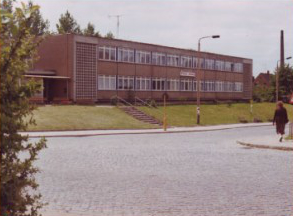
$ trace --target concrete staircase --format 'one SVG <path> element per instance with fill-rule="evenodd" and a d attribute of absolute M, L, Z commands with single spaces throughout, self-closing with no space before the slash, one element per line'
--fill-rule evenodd
<path fill-rule="evenodd" d="M 162 126 L 162 123 L 153 117 L 148 115 L 145 113 L 132 106 L 120 106 L 121 111 L 122 110 L 129 115 L 130 115 L 140 121 L 151 124 L 158 125 Z"/>

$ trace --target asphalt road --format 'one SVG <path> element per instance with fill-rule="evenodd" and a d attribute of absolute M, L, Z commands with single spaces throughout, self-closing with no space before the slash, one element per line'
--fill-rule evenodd
<path fill-rule="evenodd" d="M 41 153 L 37 166 L 43 171 L 36 177 L 40 185 L 39 191 L 43 194 L 43 201 L 50 203 L 43 209 L 43 215 L 82 215 L 101 216 L 106 215 L 117 216 L 123 215 L 148 216 L 152 215 L 167 216 L 186 216 L 249 215 L 278 216 L 293 215 L 293 161 L 292 152 L 263 149 L 254 149 L 246 148 L 236 144 L 236 140 L 245 137 L 259 137 L 275 132 L 273 127 L 257 127 L 204 132 L 161 134 L 149 134 L 102 136 L 73 138 L 48 138 L 48 148 Z"/>

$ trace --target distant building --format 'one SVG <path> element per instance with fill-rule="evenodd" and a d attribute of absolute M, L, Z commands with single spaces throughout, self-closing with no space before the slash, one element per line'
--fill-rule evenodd
<path fill-rule="evenodd" d="M 34 66 L 33 70 L 28 72 L 26 77 L 39 79 L 44 88 L 34 99 L 44 102 L 54 102 L 65 100 L 77 102 L 95 102 L 110 101 L 115 95 L 127 100 L 130 90 L 136 98 L 162 100 L 164 93 L 168 94 L 170 100 L 196 100 L 197 82 L 197 73 L 200 64 L 202 71 L 200 84 L 201 100 L 248 100 L 252 98 L 252 59 L 250 59 L 205 52 L 198 53 L 198 51 L 123 40 L 91 37 L 71 34 L 49 36 L 40 46 L 38 52 L 40 57 Z"/>
<path fill-rule="evenodd" d="M 260 73 L 254 80 L 254 85 L 258 85 L 270 87 L 271 76 L 272 76 L 268 70 L 266 73 Z"/>

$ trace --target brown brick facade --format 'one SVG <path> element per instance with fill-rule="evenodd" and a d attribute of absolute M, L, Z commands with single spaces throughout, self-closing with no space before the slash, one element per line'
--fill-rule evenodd
<path fill-rule="evenodd" d="M 144 99 L 152 98 L 160 101 L 166 91 L 170 100 L 196 100 L 196 76 L 198 69 L 198 59 L 199 55 L 196 51 L 121 40 L 113 40 L 102 38 L 88 37 L 70 34 L 63 35 L 50 36 L 40 47 L 39 51 L 40 59 L 35 66 L 34 70 L 51 70 L 56 71 L 56 76 L 65 76 L 69 77 L 68 86 L 64 86 L 66 82 L 59 82 L 54 89 L 56 97 L 65 97 L 65 92 L 69 99 L 77 102 L 82 101 L 95 102 L 104 101 L 108 101 L 115 95 L 127 99 L 130 91 L 137 97 Z M 251 99 L 252 91 L 252 60 L 237 57 L 221 55 L 212 53 L 200 53 L 200 57 L 205 59 L 205 65 L 210 61 L 212 66 L 204 65 L 206 68 L 202 69 L 201 86 L 202 87 L 201 98 L 204 100 L 247 100 Z M 154 64 L 152 59 L 158 53 L 164 55 L 163 59 L 164 65 L 158 65 Z M 184 67 L 182 62 L 185 57 L 192 59 L 193 67 Z M 221 61 L 221 64 L 227 64 L 218 69 L 216 61 Z M 237 64 L 243 71 L 233 71 Z M 174 60 L 177 66 L 166 65 L 167 63 L 174 64 Z M 148 58 L 149 63 L 141 63 Z M 139 54 L 145 57 L 139 57 Z M 103 56 L 102 60 L 99 55 Z M 138 58 L 141 58 L 138 63 Z"/>

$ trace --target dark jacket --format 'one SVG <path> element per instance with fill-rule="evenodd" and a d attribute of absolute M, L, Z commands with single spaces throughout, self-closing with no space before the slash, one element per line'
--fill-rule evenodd
<path fill-rule="evenodd" d="M 280 108 L 282 109 L 277 109 L 275 112 L 273 122 L 277 124 L 286 124 L 290 121 L 288 119 L 287 110 L 284 108 Z"/>

